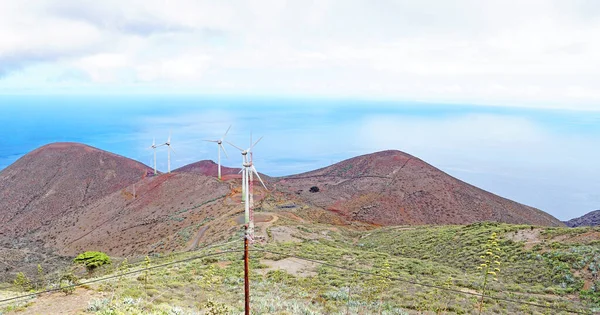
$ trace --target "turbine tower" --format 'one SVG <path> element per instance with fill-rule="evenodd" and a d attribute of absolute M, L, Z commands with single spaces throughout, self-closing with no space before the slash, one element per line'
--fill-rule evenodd
<path fill-rule="evenodd" d="M 221 164 L 220 160 L 221 156 L 221 149 L 227 158 L 228 158 L 227 152 L 222 144 L 227 134 L 231 127 L 230 125 L 229 127 L 223 136 L 218 140 L 203 140 L 209 142 L 214 142 L 218 144 L 218 179 L 221 180 Z"/>
<path fill-rule="evenodd" d="M 157 173 L 157 169 L 156 164 L 157 163 L 156 158 L 156 148 L 160 147 L 161 146 L 165 144 L 156 145 L 155 140 L 155 138 L 154 137 L 152 145 L 149 148 L 153 149 L 154 159 L 154 175 L 158 174 Z"/>
<path fill-rule="evenodd" d="M 171 150 L 175 151 L 171 148 L 171 131 L 169 131 L 169 136 L 167 142 L 161 145 L 166 145 L 168 148 L 168 173 L 170 173 L 171 169 L 170 165 L 171 159 Z"/>
<path fill-rule="evenodd" d="M 253 164 L 248 158 L 248 153 L 251 153 L 254 147 L 262 138 L 262 137 L 254 143 L 246 150 L 240 148 L 229 142 L 228 143 L 237 149 L 241 151 L 242 157 L 242 196 L 245 206 L 245 221 L 248 226 L 249 233 L 247 234 L 252 235 L 253 231 L 253 217 L 251 209 L 251 192 L 248 188 L 251 184 L 250 178 L 255 174 L 259 179 L 262 185 L 267 189 L 265 185 Z"/>
<path fill-rule="evenodd" d="M 242 201 L 245 201 L 246 197 L 246 184 L 247 184 L 245 179 L 246 177 L 246 170 L 244 166 L 247 162 L 247 158 L 248 150 L 244 150 L 228 141 L 226 141 L 227 143 L 231 145 L 235 148 L 241 151 L 242 159 L 242 169 L 241 167 L 240 173 L 242 173 Z"/>

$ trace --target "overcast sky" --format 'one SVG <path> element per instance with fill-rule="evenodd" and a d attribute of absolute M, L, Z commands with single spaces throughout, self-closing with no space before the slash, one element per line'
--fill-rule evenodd
<path fill-rule="evenodd" d="M 326 1 L 239 1 L 159 0 L 125 1 L 40 0 L 22 1 L 0 0 L 0 93 L 150 93 L 188 93 L 316 95 L 521 106 L 559 107 L 600 110 L 600 1 L 585 1 L 508 1 L 384 1 Z"/>

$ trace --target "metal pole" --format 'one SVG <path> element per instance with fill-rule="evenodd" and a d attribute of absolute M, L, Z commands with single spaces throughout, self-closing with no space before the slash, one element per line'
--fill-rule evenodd
<path fill-rule="evenodd" d="M 245 225 L 244 249 L 244 271 L 245 293 L 245 314 L 248 315 L 250 314 L 250 295 L 249 272 L 249 250 L 248 252 L 249 244 L 248 225 Z"/>
<path fill-rule="evenodd" d="M 220 143 L 217 148 L 218 148 L 218 179 L 221 180 L 221 171 L 220 156 L 220 152 L 221 150 Z"/>

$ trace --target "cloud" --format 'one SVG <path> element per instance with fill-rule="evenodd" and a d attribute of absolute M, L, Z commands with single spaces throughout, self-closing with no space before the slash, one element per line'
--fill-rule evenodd
<path fill-rule="evenodd" d="M 0 3 L 0 72 L 6 87 L 13 87 L 12 75 L 28 68 L 27 77 L 41 90 L 49 87 L 36 82 L 46 82 L 45 72 L 36 70 L 37 65 L 51 66 L 63 71 L 74 68 L 87 73 L 90 90 L 98 84 L 105 90 L 119 90 L 131 84 L 138 91 L 154 92 L 189 91 L 195 93 L 213 93 L 315 95 L 501 105 L 556 107 L 578 109 L 599 109 L 600 94 L 595 87 L 600 77 L 600 43 L 595 39 L 600 31 L 599 6 L 587 1 L 444 1 L 379 1 L 375 4 L 357 0 L 226 2 L 185 0 L 175 1 L 151 0 L 108 1 L 94 2 L 41 0 L 27 7 L 10 2 Z M 123 62 L 117 65 L 104 63 L 106 56 L 119 56 Z M 70 81 L 63 81 L 61 87 L 78 86 Z"/>

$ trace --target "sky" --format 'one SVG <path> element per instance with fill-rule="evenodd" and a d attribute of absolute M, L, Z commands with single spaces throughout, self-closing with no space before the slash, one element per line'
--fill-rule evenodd
<path fill-rule="evenodd" d="M 1 0 L 0 8 L 0 93 L 189 93 L 275 95 L 309 95 L 461 103 L 599 110 L 600 90 L 596 88 L 600 78 L 600 4 L 595 0 L 461 1 L 418 1 L 300 0 L 239 1 L 163 0 L 124 1 L 36 0 L 26 2 Z"/>
<path fill-rule="evenodd" d="M 275 176 L 311 170 L 352 156 L 393 148 L 413 154 L 452 175 L 497 194 L 543 209 L 563 220 L 600 208 L 600 145 L 600 2 L 591 0 L 467 1 L 328 1 L 238 1 L 164 0 L 126 1 L 34 0 L 29 2 L 0 0 L 0 170 L 34 148 L 52 141 L 80 141 L 151 164 L 151 155 L 147 149 L 153 138 L 164 138 L 170 129 L 177 144 L 173 168 L 202 159 L 215 159 L 216 151 L 201 139 L 217 137 L 232 124 L 231 139 L 238 143 L 247 143 L 250 131 L 263 138 L 257 160 L 259 170 Z M 158 161 L 160 170 L 167 170 L 164 157 Z"/>

